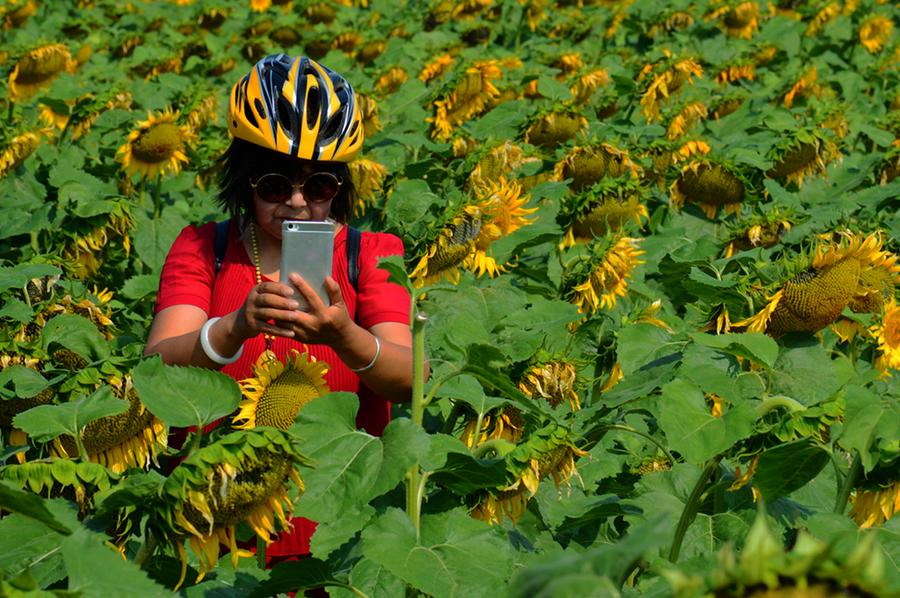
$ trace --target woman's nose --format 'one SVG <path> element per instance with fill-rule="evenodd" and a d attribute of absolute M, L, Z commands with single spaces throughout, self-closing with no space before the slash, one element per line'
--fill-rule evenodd
<path fill-rule="evenodd" d="M 294 184 L 292 187 L 292 191 L 288 203 L 293 206 L 303 206 L 307 203 L 303 194 L 302 189 L 302 185 L 298 184 Z"/>

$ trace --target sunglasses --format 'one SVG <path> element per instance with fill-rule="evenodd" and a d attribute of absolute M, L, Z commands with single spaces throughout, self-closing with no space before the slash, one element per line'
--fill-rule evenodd
<path fill-rule="evenodd" d="M 337 194 L 343 181 L 334 174 L 326 172 L 320 172 L 309 175 L 303 182 L 295 183 L 288 177 L 279 173 L 270 173 L 262 176 L 250 184 L 262 201 L 268 203 L 285 203 L 290 200 L 295 188 L 300 190 L 305 200 L 312 203 L 322 203 L 332 200 Z"/>

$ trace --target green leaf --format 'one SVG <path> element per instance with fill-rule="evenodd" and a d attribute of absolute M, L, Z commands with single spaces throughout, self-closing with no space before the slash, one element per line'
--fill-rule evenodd
<path fill-rule="evenodd" d="M 58 276 L 63 273 L 58 267 L 47 264 L 24 264 L 10 268 L 4 267 L 0 267 L 0 291 L 4 291 L 8 289 L 23 289 L 31 278 L 40 278 L 44 276 Z"/>
<path fill-rule="evenodd" d="M 796 339 L 792 341 L 783 341 L 784 345 L 773 369 L 770 394 L 779 394 L 788 396 L 807 406 L 812 405 L 833 397 L 846 381 L 839 378 L 839 370 L 818 341 L 814 339 Z"/>
<path fill-rule="evenodd" d="M 324 525 L 318 526 L 310 541 L 311 554 L 316 558 L 327 559 L 332 553 L 354 537 L 357 533 L 365 527 L 375 514 L 375 509 L 368 504 L 351 506 L 343 511 L 341 517 Z"/>
<path fill-rule="evenodd" d="M 68 588 L 72 591 L 78 591 L 83 597 L 112 598 L 117 597 L 130 598 L 136 595 L 161 598 L 171 596 L 171 592 L 150 580 L 144 572 L 134 563 L 122 559 L 120 555 L 106 545 L 104 536 L 98 535 L 83 528 L 78 530 L 62 542 L 61 549 L 68 577 Z"/>
<path fill-rule="evenodd" d="M 257 586 L 250 594 L 250 598 L 263 598 L 293 592 L 298 592 L 302 594 L 304 590 L 327 586 L 338 583 L 331 571 L 331 567 L 324 561 L 314 558 L 306 558 L 296 561 L 279 563 L 273 567 L 268 579 Z"/>
<path fill-rule="evenodd" d="M 293 430 L 300 439 L 299 448 L 315 462 L 314 469 L 302 471 L 306 489 L 296 507 L 296 513 L 324 523 L 340 520 L 346 511 L 360 508 L 372 499 L 394 488 L 403 478 L 407 469 L 416 462 L 418 455 L 424 455 L 428 449 L 428 438 L 423 430 L 406 419 L 396 419 L 389 424 L 382 440 L 356 428 L 355 420 L 359 399 L 351 393 L 333 393 L 313 400 L 301 410 Z"/>
<path fill-rule="evenodd" d="M 138 211 L 135 215 L 135 228 L 131 231 L 134 247 L 139 258 L 153 271 L 160 271 L 172 244 L 184 225 L 183 221 L 170 210 L 162 211 L 162 216 L 152 219 L 142 211 Z"/>
<path fill-rule="evenodd" d="M 411 296 L 415 296 L 415 290 L 409 277 L 402 256 L 393 255 L 391 256 L 383 257 L 379 259 L 377 267 L 388 272 L 388 281 L 398 284 L 408 291 Z"/>
<path fill-rule="evenodd" d="M 88 360 L 104 359 L 109 356 L 109 348 L 108 343 L 103 335 L 90 320 L 79 315 L 71 314 L 61 314 L 54 317 L 44 326 L 41 336 L 43 348 L 48 351 L 56 344 L 68 349 Z"/>
<path fill-rule="evenodd" d="M 4 318 L 8 318 L 16 321 L 22 323 L 30 322 L 34 315 L 32 308 L 28 306 L 25 302 L 15 298 L 8 298 L 0 311 L 0 319 Z"/>
<path fill-rule="evenodd" d="M 364 556 L 364 557 L 355 563 L 349 575 L 349 582 L 352 587 L 368 596 L 405 596 L 406 588 L 404 582 L 380 564 Z M 339 587 L 330 590 L 330 594 L 335 598 L 357 598 L 361 594 Z"/>
<path fill-rule="evenodd" d="M 132 371 L 134 384 L 142 403 L 156 416 L 172 427 L 205 426 L 233 412 L 239 405 L 241 396 L 240 389 L 233 379 L 219 372 L 195 367 L 166 366 L 157 354 L 141 361 Z"/>
<path fill-rule="evenodd" d="M 828 452 L 809 439 L 803 439 L 776 446 L 762 452 L 752 482 L 769 504 L 779 497 L 786 496 L 799 489 L 815 478 L 830 460 Z"/>
<path fill-rule="evenodd" d="M 39 522 L 51 530 L 59 534 L 67 535 L 72 533 L 70 529 L 58 521 L 50 512 L 45 505 L 45 500 L 34 494 L 25 491 L 4 480 L 0 480 L 0 510 L 10 511 Z M 0 520 L 0 529 L 4 529 L 6 520 Z M 4 554 L 13 546 L 7 546 L 5 550 L 0 550 L 0 554 Z M 5 539 L 9 537 L 5 533 L 1 536 Z M 10 522 L 10 526 L 15 525 Z"/>
<path fill-rule="evenodd" d="M 121 291 L 121 295 L 126 298 L 135 300 L 140 299 L 157 292 L 159 285 L 159 275 L 138 275 L 132 277 L 125 281 Z"/>
<path fill-rule="evenodd" d="M 60 550 L 60 543 L 62 536 L 39 521 L 18 513 L 6 514 L 0 522 L 0 578 L 5 574 L 7 578 L 17 575 L 24 571 L 30 571 L 40 587 L 46 587 L 66 577 L 66 574 Z"/>
<path fill-rule="evenodd" d="M 633 323 L 625 326 L 619 330 L 616 352 L 624 376 L 629 376 L 659 358 L 674 352 L 676 348 L 670 344 L 671 335 L 666 331 L 654 325 L 646 323 Z"/>
<path fill-rule="evenodd" d="M 716 335 L 697 333 L 691 335 L 692 339 L 699 344 L 717 349 L 725 353 L 748 359 L 769 369 L 773 367 L 778 356 L 779 349 L 777 343 L 770 337 L 760 332 L 751 332 L 749 333 L 732 333 Z"/>
<path fill-rule="evenodd" d="M 30 398 L 35 396 L 50 386 L 51 382 L 45 379 L 41 374 L 34 370 L 23 366 L 15 365 L 17 366 L 10 366 L 0 371 L 0 399 L 8 399 L 16 397 L 21 398 Z M 12 388 L 7 388 L 11 382 Z"/>
<path fill-rule="evenodd" d="M 364 554 L 419 590 L 435 596 L 492 596 L 506 584 L 512 565 L 511 549 L 501 531 L 471 518 L 462 508 L 439 514 L 422 516 L 420 542 L 416 541 L 415 529 L 405 512 L 393 507 L 363 531 Z"/>
<path fill-rule="evenodd" d="M 849 451 L 858 451 L 865 471 L 871 471 L 879 461 L 879 454 L 875 445 L 878 438 L 884 438 L 896 440 L 898 421 L 900 421 L 900 401 L 887 394 L 880 395 L 864 387 L 850 385 L 846 388 L 845 401 L 844 425 L 838 440 L 839 445 Z"/>
<path fill-rule="evenodd" d="M 673 449 L 679 452 L 688 463 L 699 464 L 733 446 L 736 442 L 750 436 L 756 417 L 756 407 L 748 401 L 743 401 L 730 408 L 719 418 L 713 417 L 700 389 L 686 381 L 675 380 L 663 386 L 660 404 L 659 423 Z"/>
<path fill-rule="evenodd" d="M 77 400 L 55 405 L 41 405 L 14 416 L 14 425 L 39 442 L 46 442 L 61 435 L 79 436 L 84 427 L 92 421 L 108 416 L 117 415 L 128 410 L 129 403 L 114 396 L 111 387 L 103 386 L 89 396 L 84 396 Z"/>
<path fill-rule="evenodd" d="M 571 99 L 571 91 L 566 85 L 548 75 L 538 78 L 537 91 L 542 95 L 554 102 L 562 102 Z"/>

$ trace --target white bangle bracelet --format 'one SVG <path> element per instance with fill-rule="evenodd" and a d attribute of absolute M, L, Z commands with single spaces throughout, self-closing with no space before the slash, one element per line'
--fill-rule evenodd
<path fill-rule="evenodd" d="M 379 337 L 373 335 L 376 345 L 376 350 L 374 355 L 370 362 L 366 365 L 360 368 L 349 368 L 351 372 L 357 373 L 361 373 L 370 370 L 375 364 L 377 360 L 380 355 L 381 349 L 381 343 Z"/>
<path fill-rule="evenodd" d="M 236 362 L 241 357 L 243 350 L 243 344 L 232 357 L 228 358 L 222 356 L 216 352 L 211 345 L 209 338 L 209 330 L 221 317 L 215 317 L 209 319 L 202 327 L 200 333 L 200 341 L 204 352 L 209 359 L 215 363 L 221 365 L 228 365 Z"/>

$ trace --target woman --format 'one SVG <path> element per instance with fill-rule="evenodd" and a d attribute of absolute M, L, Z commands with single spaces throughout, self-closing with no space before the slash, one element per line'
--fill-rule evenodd
<path fill-rule="evenodd" d="M 342 76 L 305 57 L 291 58 L 281 53 L 261 59 L 232 89 L 227 125 L 234 138 L 225 156 L 219 198 L 231 217 L 221 268 L 216 268 L 216 223 L 186 227 L 175 240 L 162 271 L 156 313 L 148 338 L 146 353 L 160 353 L 165 363 L 218 369 L 239 381 L 254 375 L 253 365 L 266 350 L 285 363 L 293 350 L 304 351 L 329 365 L 325 380 L 332 391 L 359 392 L 361 399 L 359 426 L 380 435 L 389 417 L 389 403 L 409 400 L 412 381 L 412 341 L 409 326 L 410 297 L 403 287 L 387 282 L 387 273 L 375 267 L 380 257 L 404 253 L 399 238 L 384 233 L 363 233 L 359 242 L 358 283 L 353 286 L 348 275 L 346 220 L 350 213 L 353 188 L 346 163 L 355 157 L 363 141 L 363 125 L 353 89 Z M 290 280 L 309 304 L 305 311 L 299 311 L 290 286 L 278 283 L 283 220 L 326 220 L 335 220 L 333 274 L 325 280 L 331 304 L 327 304 L 295 273 Z M 314 523 L 295 520 L 295 533 L 285 534 L 266 553 L 274 557 L 307 553 Z"/>

